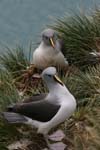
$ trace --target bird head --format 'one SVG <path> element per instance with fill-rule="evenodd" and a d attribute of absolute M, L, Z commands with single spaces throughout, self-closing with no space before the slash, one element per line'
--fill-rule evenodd
<path fill-rule="evenodd" d="M 43 80 L 46 81 L 47 84 L 50 84 L 48 83 L 52 84 L 56 84 L 57 83 L 63 86 L 64 84 L 59 78 L 57 75 L 57 72 L 55 67 L 49 67 L 47 68 L 43 71 L 41 77 L 42 75 Z"/>
<path fill-rule="evenodd" d="M 53 29 L 45 29 L 42 33 L 42 39 L 45 44 L 45 45 L 50 46 L 52 46 L 55 50 L 56 48 L 57 34 Z"/>

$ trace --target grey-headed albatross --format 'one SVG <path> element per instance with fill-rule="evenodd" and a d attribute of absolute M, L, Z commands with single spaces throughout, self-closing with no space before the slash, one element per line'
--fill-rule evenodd
<path fill-rule="evenodd" d="M 48 133 L 52 128 L 65 121 L 65 119 L 67 119 L 72 115 L 76 108 L 76 101 L 74 97 L 69 91 L 62 81 L 60 80 L 56 74 L 57 74 L 56 69 L 55 67 L 48 67 L 43 71 L 41 75 L 43 80 L 44 80 L 49 90 L 49 93 L 45 95 L 41 94 L 43 95 L 38 96 L 37 101 L 35 101 L 35 97 L 33 95 L 33 99 L 31 99 L 31 101 L 24 103 L 26 102 L 16 104 L 8 107 L 8 111 L 4 112 L 3 113 L 4 118 L 10 123 L 24 123 L 35 127 L 38 129 L 37 132 L 43 134 L 46 138 L 48 134 Z"/>
<path fill-rule="evenodd" d="M 42 70 L 48 67 L 53 66 L 57 68 L 59 68 L 59 70 L 65 69 L 65 71 L 68 66 L 68 62 L 64 56 L 61 50 L 62 46 L 60 45 L 62 45 L 60 41 L 57 36 L 57 32 L 56 32 L 52 29 L 48 29 L 50 28 L 46 29 L 42 32 L 42 39 L 40 45 L 34 50 L 33 55 L 33 62 L 32 62 L 35 66 L 37 68 Z"/>

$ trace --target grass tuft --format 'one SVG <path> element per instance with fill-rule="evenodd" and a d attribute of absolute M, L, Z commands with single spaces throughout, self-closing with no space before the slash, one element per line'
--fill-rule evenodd
<path fill-rule="evenodd" d="M 25 55 L 24 50 L 22 47 L 16 47 L 18 48 L 14 49 L 7 48 L 6 52 L 4 54 L 0 55 L 0 64 L 2 64 L 10 73 L 11 71 L 11 75 L 12 74 L 14 78 L 20 75 L 22 72 L 23 71 L 25 70 L 28 65 L 29 67 L 29 63 L 30 64 Z"/>
<path fill-rule="evenodd" d="M 55 23 L 52 27 L 58 32 L 63 41 L 64 45 L 62 50 L 64 54 L 68 60 L 69 64 L 73 64 L 78 67 L 82 70 L 86 70 L 88 66 L 92 66 L 99 63 L 99 60 L 95 58 L 92 57 L 92 55 L 90 55 L 90 52 L 95 51 L 93 50 L 98 51 L 98 49 L 96 43 L 96 39 L 99 38 L 100 38 L 100 21 L 99 17 L 100 15 L 100 11 L 97 11 L 93 14 L 97 14 L 95 15 L 88 16 L 86 15 L 81 13 L 77 14 L 75 14 L 72 16 L 69 17 L 67 16 L 62 17 L 64 18 L 56 19 Z"/>

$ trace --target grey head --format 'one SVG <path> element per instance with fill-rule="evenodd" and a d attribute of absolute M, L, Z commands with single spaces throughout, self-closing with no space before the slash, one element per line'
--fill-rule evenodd
<path fill-rule="evenodd" d="M 45 29 L 42 33 L 42 36 L 51 37 L 52 37 L 56 34 L 57 34 L 53 29 L 47 28 L 49 29 Z"/>
<path fill-rule="evenodd" d="M 57 36 L 57 32 L 52 29 L 48 29 L 50 28 L 46 29 L 42 32 L 42 41 L 46 44 L 44 45 L 51 46 L 54 48 L 56 47 L 56 43 L 58 38 Z"/>
<path fill-rule="evenodd" d="M 47 67 L 47 68 L 43 70 L 42 75 L 43 76 L 48 75 L 51 76 L 49 75 L 54 76 L 57 72 L 55 67 Z"/>
<path fill-rule="evenodd" d="M 62 85 L 63 86 L 64 85 L 62 81 L 61 81 L 57 75 L 57 72 L 55 67 L 49 67 L 45 69 L 44 69 L 41 76 L 42 76 L 43 80 L 48 84 L 46 85 L 50 84 L 54 84 L 58 83 Z"/>

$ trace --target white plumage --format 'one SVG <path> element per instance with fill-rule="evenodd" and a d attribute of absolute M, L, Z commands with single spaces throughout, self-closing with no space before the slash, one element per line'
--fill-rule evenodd
<path fill-rule="evenodd" d="M 45 69 L 47 67 L 53 66 L 61 68 L 66 68 L 68 65 L 68 63 L 66 59 L 61 51 L 61 45 L 58 39 L 57 40 L 56 32 L 55 34 L 54 30 L 50 29 L 47 29 L 43 31 L 42 36 L 42 40 L 40 44 L 37 49 L 33 52 L 33 63 L 37 68 L 41 69 Z"/>
<path fill-rule="evenodd" d="M 67 119 L 72 115 L 76 108 L 76 101 L 74 97 L 63 83 L 56 75 L 56 68 L 52 67 L 47 67 L 42 73 L 42 78 L 46 83 L 49 90 L 49 92 L 43 99 L 43 94 L 41 98 L 41 94 L 40 96 L 40 101 L 34 101 L 34 97 L 33 96 L 33 101 L 26 103 L 19 103 L 9 108 L 8 112 L 5 112 L 3 113 L 4 117 L 9 121 L 7 122 L 15 123 L 19 121 L 20 123 L 22 122 L 26 124 L 30 125 L 37 128 L 38 129 L 37 131 L 38 133 L 42 133 L 45 137 L 47 135 L 50 130 L 51 129 L 59 124 L 63 122 Z M 49 115 L 49 120 L 48 118 Z M 18 113 L 20 114 L 17 114 Z"/>

